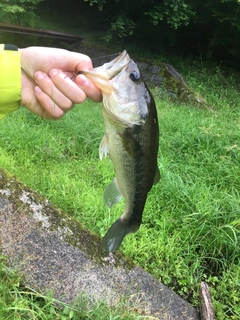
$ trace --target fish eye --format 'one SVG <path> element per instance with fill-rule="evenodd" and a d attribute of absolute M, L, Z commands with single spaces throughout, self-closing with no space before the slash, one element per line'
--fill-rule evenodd
<path fill-rule="evenodd" d="M 139 80 L 140 78 L 140 73 L 135 70 L 131 72 L 130 75 L 130 79 L 135 82 Z"/>

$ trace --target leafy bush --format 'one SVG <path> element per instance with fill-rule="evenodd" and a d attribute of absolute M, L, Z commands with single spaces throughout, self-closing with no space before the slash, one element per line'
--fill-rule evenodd
<path fill-rule="evenodd" d="M 37 6 L 40 2 L 45 0 L 12 0 L 11 2 L 7 0 L 2 0 L 0 4 L 0 21 L 3 22 L 11 23 L 17 25 L 23 25 L 30 26 L 32 27 L 36 25 L 37 19 L 38 17 L 35 12 Z"/>

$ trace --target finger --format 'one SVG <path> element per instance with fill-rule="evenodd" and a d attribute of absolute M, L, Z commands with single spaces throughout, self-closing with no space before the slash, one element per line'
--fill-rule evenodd
<path fill-rule="evenodd" d="M 96 86 L 88 79 L 82 74 L 80 74 L 76 77 L 75 81 L 90 99 L 95 102 L 101 102 L 102 100 L 102 93 L 100 89 Z"/>
<path fill-rule="evenodd" d="M 51 105 L 56 105 L 65 111 L 66 111 L 70 110 L 73 106 L 73 105 L 72 101 L 61 92 L 55 85 L 52 81 L 45 73 L 39 71 L 35 73 L 35 80 L 38 85 L 45 94 L 49 97 L 48 101 L 52 101 L 51 102 Z M 50 105 L 50 104 L 46 104 L 49 105 Z"/>
<path fill-rule="evenodd" d="M 44 119 L 50 119 L 55 120 L 60 118 L 64 116 L 64 110 L 57 105 L 46 93 L 42 91 L 40 87 L 36 86 L 34 89 L 35 95 L 39 103 L 39 104 L 36 105 L 35 113 L 37 114 Z"/>
<path fill-rule="evenodd" d="M 54 68 L 49 71 L 49 75 L 52 81 L 57 88 L 69 99 L 74 103 L 81 103 L 86 99 L 86 95 L 84 91 L 74 82 L 75 80 L 75 75 L 72 73 L 66 73 L 62 72 L 59 70 Z"/>
<path fill-rule="evenodd" d="M 23 95 L 21 101 L 21 105 L 27 109 L 31 112 L 37 115 L 43 119 L 51 119 L 53 120 L 61 118 L 63 116 L 64 112 L 59 112 L 59 113 L 54 115 L 54 116 L 46 111 L 41 104 L 41 102 L 38 101 L 42 101 L 45 100 L 41 98 L 41 95 L 44 94 L 39 87 L 37 87 L 35 88 L 27 91 L 29 91 L 29 92 Z M 31 96 L 31 102 L 28 101 L 30 100 L 25 98 L 28 97 Z M 42 102 L 43 105 L 45 103 L 43 102 Z"/>
<path fill-rule="evenodd" d="M 78 70 L 90 70 L 93 68 L 91 59 L 87 56 L 83 54 L 62 49 L 41 47 L 28 47 L 20 49 L 21 55 L 21 63 L 22 67 L 28 75 L 28 76 L 32 77 L 36 71 L 41 70 L 46 73 L 48 73 L 50 69 L 55 68 L 64 71 L 78 72 Z"/>

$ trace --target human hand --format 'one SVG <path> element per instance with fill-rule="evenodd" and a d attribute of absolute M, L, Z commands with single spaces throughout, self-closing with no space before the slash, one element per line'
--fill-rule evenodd
<path fill-rule="evenodd" d="M 38 47 L 28 47 L 20 50 L 21 54 L 22 80 L 22 92 L 21 105 L 25 107 L 30 111 L 38 115 L 44 119 L 56 119 L 60 118 L 68 111 L 72 109 L 74 104 L 81 103 L 88 97 L 95 102 L 100 102 L 102 98 L 100 89 L 98 88 L 83 75 L 78 75 L 78 71 L 87 71 L 93 69 L 91 60 L 88 56 L 78 53 L 56 48 Z"/>

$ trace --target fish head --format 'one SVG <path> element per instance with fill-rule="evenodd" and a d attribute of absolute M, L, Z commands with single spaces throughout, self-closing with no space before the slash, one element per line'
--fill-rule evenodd
<path fill-rule="evenodd" d="M 146 85 L 136 63 L 131 59 L 129 59 L 128 63 L 123 67 L 121 71 L 116 74 L 110 81 L 112 88 L 112 93 L 119 104 L 128 104 L 134 103 L 142 110 L 143 112 L 145 108 L 150 99 L 150 96 Z M 144 112 L 141 113 L 144 119 Z"/>
<path fill-rule="evenodd" d="M 151 95 L 135 62 L 128 55 L 127 51 L 123 51 L 120 55 L 108 63 L 96 68 L 91 71 L 81 72 L 102 90 L 103 98 L 103 104 L 106 111 L 112 120 L 125 125 L 130 126 L 134 124 L 143 124 L 148 115 L 148 105 L 151 101 Z"/>

